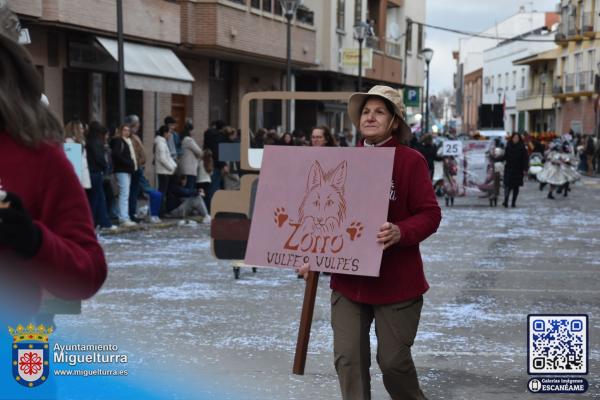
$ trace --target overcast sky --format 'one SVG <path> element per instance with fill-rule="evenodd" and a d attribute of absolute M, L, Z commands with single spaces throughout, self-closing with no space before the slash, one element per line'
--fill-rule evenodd
<path fill-rule="evenodd" d="M 540 11 L 554 11 L 560 0 L 536 0 L 530 1 L 514 0 L 427 0 L 427 23 L 429 24 L 458 29 L 466 31 L 480 32 L 517 13 L 520 6 L 524 6 L 527 11 L 533 10 Z M 458 49 L 458 38 L 463 36 L 435 29 L 426 28 L 426 46 L 434 50 L 430 74 L 431 86 L 430 93 L 435 94 L 445 89 L 452 89 L 453 85 L 452 81 L 455 70 L 455 62 L 452 57 L 452 51 Z"/>

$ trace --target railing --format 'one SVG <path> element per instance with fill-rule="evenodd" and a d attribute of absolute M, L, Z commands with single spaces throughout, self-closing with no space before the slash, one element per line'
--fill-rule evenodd
<path fill-rule="evenodd" d="M 570 36 L 575 36 L 577 33 L 576 23 L 576 19 L 575 16 L 569 16 L 567 22 L 568 20 L 567 27 L 567 35 Z"/>
<path fill-rule="evenodd" d="M 296 21 L 304 23 L 310 25 L 314 25 L 314 12 L 304 6 L 299 6 L 296 12 Z"/>
<path fill-rule="evenodd" d="M 558 95 L 563 93 L 563 87 L 559 85 L 554 85 L 552 89 L 552 94 L 554 95 Z"/>
<path fill-rule="evenodd" d="M 391 40 L 387 40 L 385 46 L 385 53 L 392 56 L 401 57 L 401 44 L 398 42 Z"/>
<path fill-rule="evenodd" d="M 581 31 L 584 33 L 588 32 L 592 32 L 594 31 L 594 27 L 593 18 L 594 16 L 592 12 L 584 12 L 582 16 L 582 24 Z"/>
<path fill-rule="evenodd" d="M 375 50 L 380 50 L 380 40 L 378 37 L 374 36 L 368 36 L 365 41 L 365 46 L 369 48 L 371 48 Z"/>
<path fill-rule="evenodd" d="M 594 75 L 593 71 L 583 71 L 578 73 L 578 90 L 581 92 L 593 91 L 594 89 Z"/>
<path fill-rule="evenodd" d="M 575 86 L 575 78 L 576 74 L 574 73 L 567 73 L 569 74 L 565 74 L 564 91 L 566 93 L 570 93 L 574 92 Z"/>
<path fill-rule="evenodd" d="M 538 87 L 534 89 L 527 89 L 518 91 L 516 95 L 518 101 L 519 100 L 523 100 L 531 98 L 543 96 L 542 95 L 542 88 Z M 543 92 L 544 96 L 549 96 L 553 93 L 552 86 L 547 84 L 544 89 Z"/>
<path fill-rule="evenodd" d="M 230 2 L 239 4 L 244 5 L 246 4 L 246 0 L 229 0 Z"/>

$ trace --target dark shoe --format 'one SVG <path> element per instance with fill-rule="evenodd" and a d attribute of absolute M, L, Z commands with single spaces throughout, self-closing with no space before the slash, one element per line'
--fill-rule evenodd
<path fill-rule="evenodd" d="M 550 191 L 547 196 L 548 199 L 555 199 L 552 193 Z"/>
<path fill-rule="evenodd" d="M 453 206 L 454 204 L 454 197 L 451 197 L 450 200 L 450 205 Z"/>
<path fill-rule="evenodd" d="M 516 206 L 515 202 L 514 204 L 513 202 L 511 205 L 512 208 L 515 208 Z"/>
<path fill-rule="evenodd" d="M 539 188 L 540 191 L 543 191 L 546 185 L 545 183 L 540 183 Z"/>
<path fill-rule="evenodd" d="M 561 194 L 563 190 L 562 186 L 561 188 L 560 186 L 556 191 L 557 194 Z"/>
<path fill-rule="evenodd" d="M 445 200 L 445 205 L 448 206 L 449 206 L 449 198 L 446 197 Z"/>
<path fill-rule="evenodd" d="M 501 204 L 506 208 L 508 207 L 508 205 L 506 201 L 505 201 Z"/>

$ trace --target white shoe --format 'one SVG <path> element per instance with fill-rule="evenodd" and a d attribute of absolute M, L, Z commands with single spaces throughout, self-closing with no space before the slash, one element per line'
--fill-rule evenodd
<path fill-rule="evenodd" d="M 103 231 L 109 231 L 113 232 L 119 229 L 118 228 L 118 227 L 114 225 L 110 225 L 112 226 L 105 227 L 101 227 L 99 226 L 98 230 L 102 232 Z"/>
<path fill-rule="evenodd" d="M 149 222 L 153 224 L 161 223 L 163 221 L 157 216 L 150 216 Z"/>
<path fill-rule="evenodd" d="M 120 224 L 120 226 L 125 227 L 133 227 L 139 225 L 135 222 L 130 220 L 129 221 L 125 221 Z"/>
<path fill-rule="evenodd" d="M 203 218 L 202 223 L 205 224 L 209 225 L 211 222 L 211 216 L 209 215 L 207 215 Z"/>

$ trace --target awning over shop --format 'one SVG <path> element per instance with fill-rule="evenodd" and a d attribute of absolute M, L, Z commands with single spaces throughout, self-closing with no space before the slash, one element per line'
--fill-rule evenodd
<path fill-rule="evenodd" d="M 174 52 L 169 49 L 128 42 L 124 42 L 125 68 L 125 87 L 130 89 L 188 95 L 192 94 L 192 85 L 194 78 Z M 97 40 L 116 61 L 118 61 L 118 45 L 116 40 L 96 36 Z"/>

